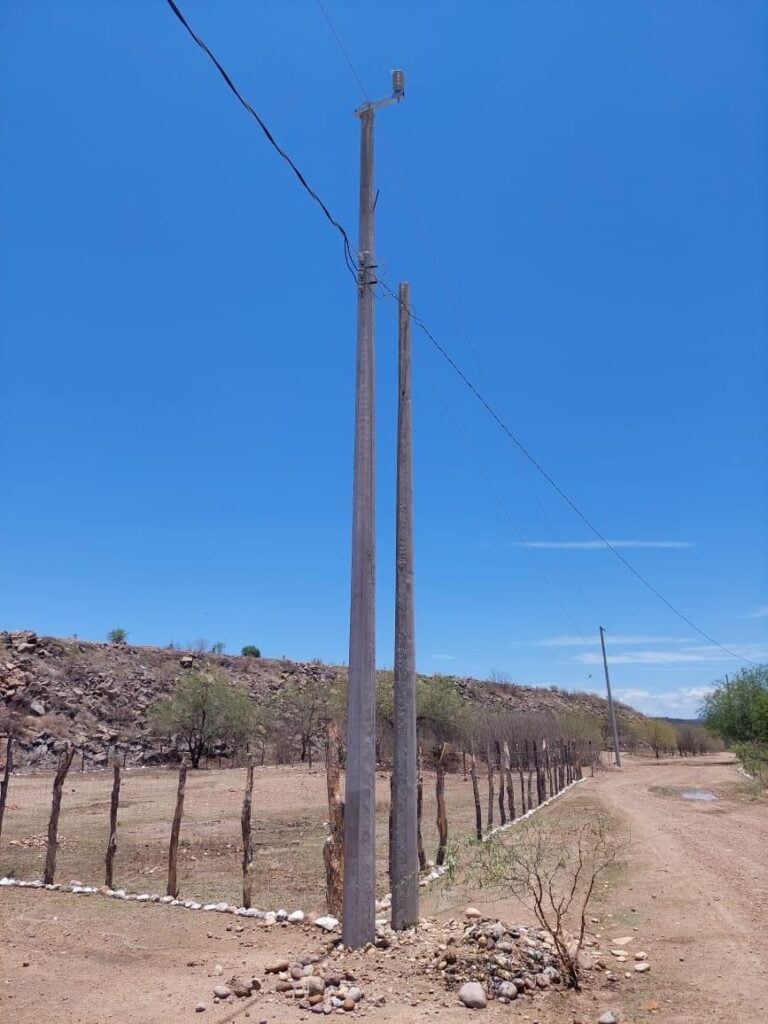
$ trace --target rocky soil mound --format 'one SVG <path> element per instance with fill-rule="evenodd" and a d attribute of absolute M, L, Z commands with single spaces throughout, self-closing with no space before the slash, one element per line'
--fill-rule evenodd
<path fill-rule="evenodd" d="M 66 741 L 72 742 L 85 758 L 86 765 L 105 766 L 112 744 L 119 744 L 128 764 L 157 764 L 163 753 L 159 742 L 147 733 L 146 710 L 157 700 L 170 694 L 181 671 L 201 664 L 222 671 L 258 699 L 290 682 L 343 682 L 346 678 L 346 667 L 259 658 L 195 653 L 176 649 L 86 642 L 76 639 L 40 637 L 32 631 L 0 632 L 0 704 L 25 716 L 25 731 L 17 746 L 16 766 L 23 769 L 51 769 Z M 525 713 L 589 712 L 605 715 L 605 702 L 596 696 L 509 684 L 487 683 L 470 679 L 458 679 L 457 684 L 465 700 L 506 711 Z M 621 711 L 627 719 L 642 720 L 641 714 L 628 709 Z"/>

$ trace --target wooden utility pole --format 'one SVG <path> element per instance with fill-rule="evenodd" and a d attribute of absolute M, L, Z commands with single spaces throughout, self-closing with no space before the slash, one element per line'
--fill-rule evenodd
<path fill-rule="evenodd" d="M 344 828 L 345 854 L 342 941 L 348 948 L 358 948 L 375 939 L 375 632 L 374 609 L 375 588 L 374 459 L 374 287 L 376 282 L 374 247 L 374 110 L 404 97 L 403 72 L 393 72 L 393 96 L 375 103 L 367 102 L 356 111 L 361 126 L 356 377 L 349 664 L 347 703 L 347 761 Z"/>
<path fill-rule="evenodd" d="M 609 673 L 606 651 L 604 636 L 605 630 L 601 625 L 599 628 L 604 668 L 607 691 L 607 695 L 612 732 L 616 767 L 621 768 L 621 764 L 618 731 L 614 705 L 613 703 Z"/>
<path fill-rule="evenodd" d="M 418 923 L 419 890 L 417 836 L 417 758 L 415 638 L 414 621 L 412 479 L 410 290 L 407 282 L 399 285 L 397 473 L 396 516 L 396 580 L 394 678 L 394 732 L 392 830 L 392 925 L 397 931 Z"/>

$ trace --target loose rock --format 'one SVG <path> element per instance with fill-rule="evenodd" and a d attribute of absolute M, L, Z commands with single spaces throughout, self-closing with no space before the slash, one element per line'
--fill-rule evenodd
<path fill-rule="evenodd" d="M 486 995 L 481 985 L 476 982 L 466 982 L 460 989 L 458 995 L 461 1002 L 470 1009 L 484 1009 L 487 1005 L 487 1000 Z"/>
<path fill-rule="evenodd" d="M 272 974 L 276 974 L 288 970 L 289 964 L 287 960 L 281 960 L 267 964 L 264 968 L 265 973 Z"/>

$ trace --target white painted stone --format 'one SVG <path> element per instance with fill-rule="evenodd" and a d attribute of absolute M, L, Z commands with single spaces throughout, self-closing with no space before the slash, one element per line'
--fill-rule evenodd
<path fill-rule="evenodd" d="M 315 924 L 323 930 L 326 931 L 331 931 L 336 929 L 340 922 L 334 917 L 330 915 L 326 915 L 316 919 Z"/>

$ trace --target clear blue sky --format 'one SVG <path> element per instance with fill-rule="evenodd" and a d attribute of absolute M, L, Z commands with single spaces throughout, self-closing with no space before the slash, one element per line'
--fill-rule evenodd
<path fill-rule="evenodd" d="M 269 655 L 344 661 L 347 648 L 355 298 L 335 234 L 161 0 L 6 0 L 0 12 L 3 129 L 0 429 L 2 466 L 0 626 L 99 639 L 119 624 L 136 644 L 222 640 L 231 651 L 250 641 Z M 767 380 L 766 364 L 768 8 L 759 0 L 546 0 L 358 3 L 326 0 L 327 9 L 371 96 L 388 92 L 390 67 L 407 69 L 407 100 L 378 118 L 378 256 L 387 282 L 409 279 L 421 315 L 551 474 L 643 574 L 702 628 L 750 659 L 768 659 Z M 605 550 L 520 546 L 525 542 L 579 544 L 594 539 L 567 506 L 529 469 L 424 338 L 415 334 L 414 387 L 418 667 L 474 675 L 501 670 L 518 681 L 597 689 L 596 625 L 608 626 L 615 689 L 641 709 L 691 714 L 703 686 L 740 666 L 679 621 Z M 183 0 L 185 12 L 352 235 L 356 234 L 358 88 L 314 0 Z M 378 663 L 392 664 L 393 508 L 396 345 L 394 309 L 383 303 L 378 310 Z"/>

